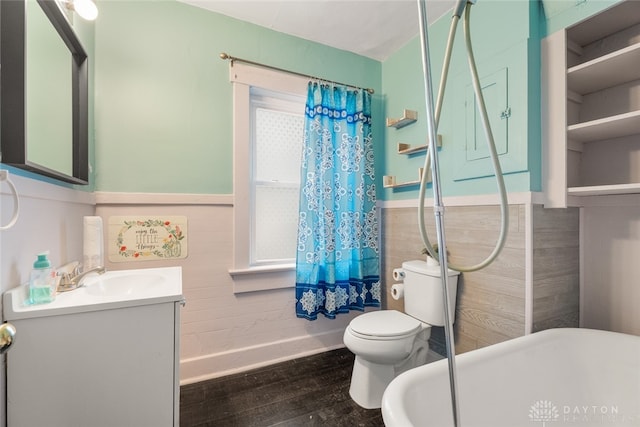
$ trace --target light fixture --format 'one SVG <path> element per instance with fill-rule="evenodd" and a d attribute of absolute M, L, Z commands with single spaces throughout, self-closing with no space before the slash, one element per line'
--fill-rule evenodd
<path fill-rule="evenodd" d="M 96 19 L 98 15 L 98 8 L 93 0 L 65 0 L 64 3 L 67 9 L 74 11 L 82 18 L 86 20 L 92 21 Z"/>

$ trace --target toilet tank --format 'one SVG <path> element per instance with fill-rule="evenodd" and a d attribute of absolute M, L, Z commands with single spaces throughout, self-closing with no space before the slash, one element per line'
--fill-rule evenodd
<path fill-rule="evenodd" d="M 404 299 L 405 313 L 432 326 L 444 326 L 445 322 L 441 273 L 440 265 L 436 263 L 431 264 L 421 260 L 405 261 L 402 265 L 404 272 Z M 459 272 L 448 269 L 449 299 L 449 313 L 450 319 L 455 320 L 455 307 Z"/>

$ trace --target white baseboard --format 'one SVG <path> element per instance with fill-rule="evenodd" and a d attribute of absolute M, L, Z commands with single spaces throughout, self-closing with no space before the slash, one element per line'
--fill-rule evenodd
<path fill-rule="evenodd" d="M 344 347 L 343 340 L 344 328 L 315 335 L 302 336 L 218 353 L 181 360 L 180 367 L 181 385 L 194 383 L 241 372 L 293 359 L 307 356 L 331 350 Z"/>

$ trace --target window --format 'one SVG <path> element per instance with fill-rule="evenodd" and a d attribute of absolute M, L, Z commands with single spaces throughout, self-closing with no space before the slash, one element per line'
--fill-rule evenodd
<path fill-rule="evenodd" d="M 290 263 L 295 263 L 297 234 L 298 205 L 300 178 L 300 164 L 304 122 L 304 99 L 258 89 L 251 89 L 251 122 L 252 129 L 251 148 L 252 166 L 250 215 L 252 220 L 250 262 L 251 266 Z"/>
<path fill-rule="evenodd" d="M 308 79 L 299 76 L 237 62 L 230 64 L 230 79 L 233 84 L 234 150 L 234 264 L 229 272 L 234 278 L 235 292 L 291 287 L 295 284 L 295 263 L 301 150 L 303 143 L 304 111 Z M 264 273 L 254 281 L 250 275 Z"/>

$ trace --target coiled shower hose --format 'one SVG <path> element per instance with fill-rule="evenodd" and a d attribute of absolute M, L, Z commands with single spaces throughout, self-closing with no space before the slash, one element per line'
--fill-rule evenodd
<path fill-rule="evenodd" d="M 463 266 L 449 263 L 448 267 L 456 271 L 465 272 L 475 271 L 484 268 L 494 261 L 504 246 L 508 227 L 508 206 L 507 195 L 501 168 L 496 150 L 494 137 L 492 132 L 483 96 L 473 53 L 469 24 L 470 7 L 466 7 L 463 23 L 468 62 L 474 91 L 490 153 L 493 168 L 496 178 L 500 200 L 501 222 L 499 238 L 491 254 L 483 261 L 475 265 Z M 424 219 L 424 205 L 427 175 L 431 161 L 432 153 L 437 153 L 430 132 L 429 137 L 429 148 L 425 159 L 424 172 L 422 176 L 419 194 L 419 207 L 418 218 L 420 233 L 424 244 L 429 254 L 435 259 L 439 258 L 430 242 L 426 231 Z M 436 130 L 438 125 L 449 71 L 449 67 L 457 24 L 459 20 L 458 16 L 454 15 L 450 27 L 434 115 Z M 434 149 L 430 150 L 433 145 Z"/>

